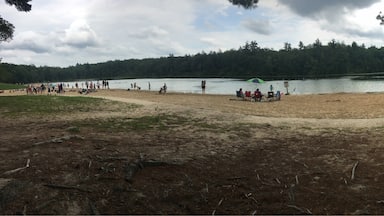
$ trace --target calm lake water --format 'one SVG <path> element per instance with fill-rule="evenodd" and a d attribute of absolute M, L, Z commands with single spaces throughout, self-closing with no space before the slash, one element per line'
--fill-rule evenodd
<path fill-rule="evenodd" d="M 158 91 L 166 83 L 168 92 L 193 93 L 202 93 L 201 84 L 201 80 L 206 80 L 206 85 L 205 94 L 222 94 L 229 95 L 234 94 L 240 87 L 244 91 L 248 90 L 253 91 L 258 88 L 265 93 L 269 91 L 271 84 L 274 91 L 280 90 L 286 94 L 287 90 L 284 86 L 284 80 L 267 81 L 261 84 L 250 83 L 243 80 L 236 79 L 220 78 L 164 78 L 162 79 L 131 79 L 109 80 L 109 85 L 111 89 L 132 89 L 131 85 L 135 84 L 143 90 L 149 90 L 149 84 L 151 91 Z M 289 87 L 287 91 L 291 94 L 313 94 L 336 93 L 355 93 L 378 92 L 384 92 L 384 81 L 374 80 L 353 80 L 350 78 L 340 78 L 338 79 L 299 80 L 288 80 Z M 74 86 L 76 82 L 69 82 L 70 87 Z M 83 82 L 78 82 L 80 87 Z M 92 81 L 95 83 L 98 81 Z"/>

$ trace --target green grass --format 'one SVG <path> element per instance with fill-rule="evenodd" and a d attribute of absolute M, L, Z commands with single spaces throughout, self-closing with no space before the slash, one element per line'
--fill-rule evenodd
<path fill-rule="evenodd" d="M 174 115 L 160 114 L 153 116 L 146 116 L 135 118 L 118 118 L 98 119 L 96 123 L 92 120 L 80 121 L 74 123 L 75 127 L 82 128 L 91 128 L 95 130 L 106 132 L 119 132 L 140 131 L 144 131 L 153 129 L 158 130 L 166 130 L 184 125 L 189 124 L 189 119 L 180 116 Z"/>
<path fill-rule="evenodd" d="M 140 105 L 124 103 L 96 98 L 80 96 L 75 97 L 59 96 L 35 95 L 25 95 L 21 96 L 0 96 L 0 118 L 12 118 L 16 119 L 20 117 L 24 118 L 39 119 L 51 116 L 62 116 L 81 113 L 83 112 L 90 113 L 107 113 L 112 112 L 121 113 L 122 115 L 118 117 L 103 118 L 93 119 L 92 118 L 79 120 L 74 118 L 70 120 L 70 125 L 66 130 L 71 133 L 78 133 L 84 129 L 90 129 L 102 132 L 123 132 L 138 131 L 159 130 L 164 131 L 181 128 L 187 125 L 189 129 L 194 128 L 194 132 L 205 131 L 209 131 L 219 133 L 225 133 L 229 130 L 233 130 L 248 133 L 251 125 L 236 124 L 231 126 L 222 125 L 210 122 L 205 119 L 191 117 L 183 115 L 159 113 L 158 114 L 138 117 L 128 117 L 123 113 L 127 113 L 141 106 Z"/>
<path fill-rule="evenodd" d="M 6 90 L 17 89 L 21 89 L 27 87 L 24 85 L 11 84 L 5 83 L 0 83 L 0 90 Z"/>
<path fill-rule="evenodd" d="M 18 116 L 50 115 L 69 114 L 79 112 L 106 111 L 121 111 L 125 109 L 128 110 L 137 107 L 137 105 L 121 103 L 97 98 L 85 97 L 48 96 L 44 95 L 36 95 L 30 96 L 26 95 L 24 96 L 6 96 L 0 97 L 0 115 L 5 116 L 17 117 Z"/>

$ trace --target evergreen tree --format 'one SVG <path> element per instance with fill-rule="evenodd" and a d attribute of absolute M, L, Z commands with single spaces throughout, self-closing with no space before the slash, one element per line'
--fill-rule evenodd
<path fill-rule="evenodd" d="M 0 16 L 0 42 L 2 41 L 6 41 L 12 39 L 13 37 L 14 30 L 15 28 L 13 24 L 4 19 Z M 22 11 L 26 12 L 30 11 L 32 7 L 28 2 L 32 1 L 30 0 L 5 0 L 6 3 L 12 6 L 15 6 L 18 11 Z"/>

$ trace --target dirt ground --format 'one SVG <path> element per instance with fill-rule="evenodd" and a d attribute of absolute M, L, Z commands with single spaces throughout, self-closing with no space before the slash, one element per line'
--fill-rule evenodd
<path fill-rule="evenodd" d="M 116 113 L 102 112 L 77 115 L 62 115 L 51 118 L 1 118 L 0 131 L 0 214 L 384 214 L 384 99 L 384 94 L 348 94 L 285 96 L 281 101 L 260 103 L 237 100 L 231 96 L 176 94 L 159 95 L 151 92 L 131 92 L 119 90 L 101 91 L 87 95 L 123 102 L 141 104 L 135 111 Z M 162 129 L 115 131 L 84 126 L 74 132 L 73 127 L 80 121 L 102 121 L 113 116 L 127 121 L 138 117 L 173 114 L 189 121 L 179 126 L 165 121 Z"/>

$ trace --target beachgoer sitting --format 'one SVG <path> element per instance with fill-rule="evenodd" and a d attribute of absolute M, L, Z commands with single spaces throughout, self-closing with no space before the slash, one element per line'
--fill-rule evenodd
<path fill-rule="evenodd" d="M 84 88 L 78 91 L 80 92 L 78 93 L 83 94 L 88 94 L 89 92 L 90 91 Z"/>
<path fill-rule="evenodd" d="M 237 97 L 244 98 L 244 94 L 241 87 L 238 92 L 237 90 L 236 93 Z"/>
<path fill-rule="evenodd" d="M 247 98 L 251 98 L 251 91 L 245 91 L 245 97 Z"/>
<path fill-rule="evenodd" d="M 260 102 L 261 101 L 263 96 L 259 89 L 255 89 L 257 90 L 254 92 L 254 97 L 255 101 L 259 101 Z"/>

